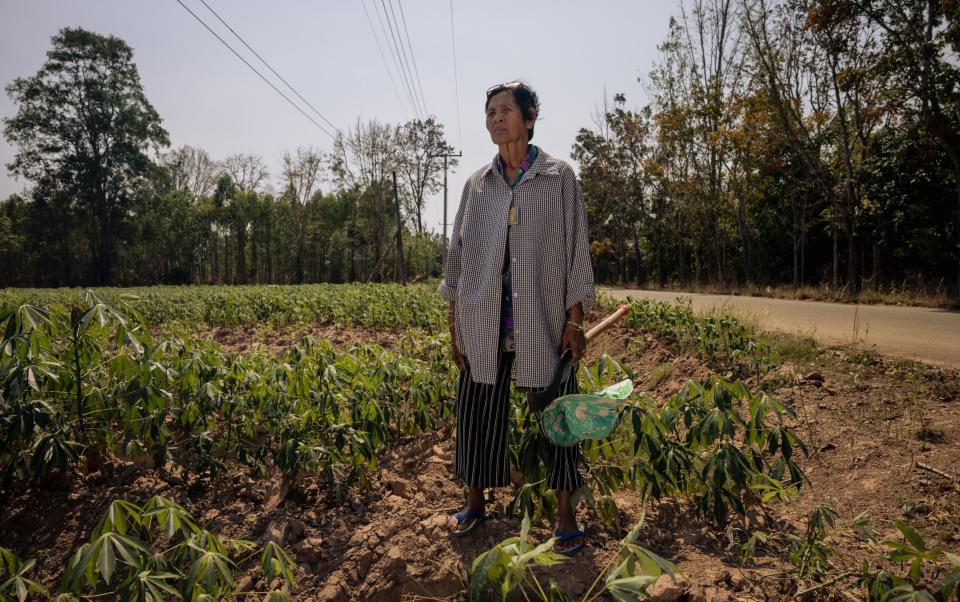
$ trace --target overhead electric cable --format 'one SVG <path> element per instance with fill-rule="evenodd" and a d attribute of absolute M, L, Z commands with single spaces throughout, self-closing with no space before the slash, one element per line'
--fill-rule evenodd
<path fill-rule="evenodd" d="M 339 129 L 323 115 L 306 99 L 258 53 L 215 11 L 210 6 L 205 0 L 199 1 L 251 52 L 305 104 L 311 109 L 325 122 L 339 134 Z"/>
<path fill-rule="evenodd" d="M 417 99 L 416 88 L 413 82 L 412 72 L 406 59 L 406 54 L 403 48 L 402 43 L 398 42 L 399 30 L 394 21 L 390 20 L 390 15 L 387 11 L 385 0 L 380 0 L 383 8 L 384 16 L 387 22 L 394 49 L 397 54 L 400 66 L 403 71 L 413 102 L 418 103 Z M 418 118 L 423 119 L 423 113 L 422 108 L 417 103 L 418 111 Z"/>
<path fill-rule="evenodd" d="M 371 0 L 378 18 L 381 31 L 384 37 L 385 44 L 392 52 L 390 53 L 396 71 L 412 108 L 415 118 L 420 119 L 418 107 L 414 99 L 410 85 L 406 78 L 400 62 L 396 47 L 391 42 L 391 36 L 387 33 L 387 28 L 384 24 L 384 17 L 382 16 L 376 0 Z"/>
<path fill-rule="evenodd" d="M 395 29 L 396 35 L 396 43 L 398 44 L 402 58 L 411 86 L 413 93 L 419 104 L 421 111 L 422 118 L 425 119 L 427 114 L 426 106 L 422 94 L 418 94 L 418 88 L 415 81 L 414 71 L 411 65 L 411 61 L 409 57 L 412 53 L 404 43 L 404 37 L 400 30 L 400 21 L 397 19 L 393 4 L 393 0 L 386 0 L 386 4 L 389 6 L 390 14 L 388 18 L 388 23 L 392 25 L 391 34 Z M 381 0 L 382 4 L 385 1 Z"/>
<path fill-rule="evenodd" d="M 455 97 L 458 135 L 458 146 L 462 149 L 462 133 L 460 111 L 459 89 L 457 69 L 455 36 L 453 6 L 453 0 L 449 0 L 450 12 L 451 38 L 454 73 L 455 89 Z"/>
<path fill-rule="evenodd" d="M 255 73 L 276 92 L 292 106 L 332 139 L 337 138 L 295 103 L 253 66 L 205 22 L 180 0 L 175 0 L 200 23 L 250 69 Z"/>
<path fill-rule="evenodd" d="M 390 80 L 398 101 L 405 114 L 406 112 L 406 107 L 398 88 L 391 69 L 382 48 L 380 41 L 373 24 L 364 0 L 359 0 L 362 6 L 379 52 Z"/>
<path fill-rule="evenodd" d="M 401 0 L 397 0 L 397 4 L 399 9 L 406 39 L 407 45 L 413 65 L 416 78 L 419 89 L 421 101 L 426 116 L 428 117 L 429 113 L 423 92 L 422 83 L 412 47 L 403 9 Z"/>

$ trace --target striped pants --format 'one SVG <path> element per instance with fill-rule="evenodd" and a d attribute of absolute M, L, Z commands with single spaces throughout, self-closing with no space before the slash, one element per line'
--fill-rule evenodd
<path fill-rule="evenodd" d="M 510 409 L 511 370 L 515 353 L 501 351 L 498 356 L 498 367 L 495 385 L 477 383 L 472 380 L 469 365 L 460 371 L 457 387 L 456 416 L 455 476 L 471 487 L 479 489 L 507 486 L 510 482 L 509 475 L 508 432 Z M 580 456 L 580 445 L 567 447 L 558 446 L 550 442 L 551 458 L 547 483 L 551 489 L 562 491 L 577 491 L 586 480 L 578 467 Z M 571 375 L 560 395 L 578 392 L 576 375 Z"/>

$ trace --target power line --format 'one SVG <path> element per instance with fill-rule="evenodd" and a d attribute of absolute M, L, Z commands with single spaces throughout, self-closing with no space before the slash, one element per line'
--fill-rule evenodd
<path fill-rule="evenodd" d="M 380 0 L 387 26 L 390 32 L 391 38 L 393 45 L 396 50 L 400 65 L 408 83 L 411 95 L 418 108 L 418 117 L 421 119 L 425 118 L 425 110 L 418 93 L 410 64 L 407 58 L 407 54 L 393 8 L 392 0 Z M 387 8 L 388 4 L 390 9 L 388 14 Z"/>
<path fill-rule="evenodd" d="M 458 146 L 462 149 L 462 133 L 460 111 L 459 89 L 457 69 L 454 25 L 453 4 L 453 0 L 449 0 L 450 12 L 451 38 L 454 73 L 455 87 L 456 114 L 457 118 L 458 142 Z"/>
<path fill-rule="evenodd" d="M 254 67 L 219 35 L 204 21 L 180 0 L 175 0 L 215 37 L 249 68 L 255 73 L 276 92 L 292 106 L 332 139 L 337 138 L 332 134 L 294 102 Z"/>
<path fill-rule="evenodd" d="M 338 128 L 324 116 L 308 101 L 282 76 L 268 63 L 215 11 L 210 6 L 205 0 L 199 0 L 203 5 L 249 50 L 278 78 L 302 101 L 320 117 L 325 122 L 339 134 L 340 132 Z"/>
<path fill-rule="evenodd" d="M 405 67 L 405 62 L 406 56 L 400 48 L 400 46 L 397 42 L 397 36 L 394 32 L 393 22 L 390 20 L 390 16 L 387 12 L 387 6 L 384 0 L 380 0 L 380 4 L 383 8 L 383 18 L 386 19 L 388 27 L 384 28 L 384 37 L 386 37 L 386 29 L 390 29 L 390 36 L 386 39 L 393 42 L 393 51 L 397 61 L 397 67 L 403 76 L 404 84 L 407 88 L 407 93 L 410 97 L 410 102 L 413 104 L 417 119 L 421 119 L 422 111 L 417 103 L 416 94 L 414 91 L 413 80 Z M 377 10 L 377 18 L 380 18 L 380 12 Z M 379 26 L 384 27 L 382 20 Z"/>
<path fill-rule="evenodd" d="M 404 43 L 404 37 L 400 30 L 400 21 L 397 19 L 393 4 L 393 0 L 385 0 L 390 9 L 390 15 L 392 19 L 388 17 L 388 21 L 392 26 L 391 33 L 396 29 L 396 36 L 402 57 L 414 95 L 419 100 L 421 111 L 421 115 L 425 119 L 427 115 L 425 100 L 422 94 L 422 86 L 418 97 L 418 88 L 414 80 L 414 71 L 411 67 L 411 61 L 408 57 L 408 53 L 412 59 L 412 48 L 408 48 Z"/>
<path fill-rule="evenodd" d="M 396 47 L 392 45 L 383 18 L 377 5 L 377 0 L 371 0 L 375 10 L 380 28 L 384 38 L 384 43 L 391 51 L 391 56 L 395 70 L 405 91 L 415 118 L 419 118 L 419 113 L 418 108 L 414 100 L 409 83 L 405 78 L 402 68 L 399 61 Z"/>
<path fill-rule="evenodd" d="M 373 24 L 364 0 L 359 0 L 362 6 L 379 52 L 390 80 L 398 101 L 405 114 L 406 112 L 406 108 L 404 102 L 397 86 L 388 62 L 382 48 L 380 41 Z"/>
<path fill-rule="evenodd" d="M 399 8 L 406 38 L 407 44 L 413 64 L 422 103 L 426 116 L 429 116 L 429 112 L 425 101 L 425 97 L 423 92 L 422 83 L 409 35 L 401 0 L 397 0 L 397 4 Z"/>

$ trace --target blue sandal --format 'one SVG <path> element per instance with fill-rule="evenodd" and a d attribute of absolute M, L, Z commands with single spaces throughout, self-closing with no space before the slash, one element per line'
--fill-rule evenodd
<path fill-rule="evenodd" d="M 486 520 L 486 514 L 472 510 L 468 510 L 464 512 L 459 512 L 453 515 L 456 519 L 459 525 L 467 521 L 470 521 L 466 528 L 459 530 L 448 530 L 449 535 L 455 537 L 461 537 L 470 533 L 476 529 L 482 522 Z"/>
<path fill-rule="evenodd" d="M 554 531 L 554 536 L 558 538 L 557 544 L 562 543 L 575 538 L 580 537 L 581 541 L 572 547 L 564 550 L 554 550 L 565 556 L 572 557 L 582 550 L 585 546 L 583 539 L 586 535 L 585 531 L 581 529 L 576 530 L 565 533 L 559 530 Z"/>

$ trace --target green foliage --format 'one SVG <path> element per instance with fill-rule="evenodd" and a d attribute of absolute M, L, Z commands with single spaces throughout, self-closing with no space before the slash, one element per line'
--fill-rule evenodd
<path fill-rule="evenodd" d="M 292 557 L 280 546 L 273 541 L 269 541 L 264 545 L 260 561 L 261 570 L 270 582 L 276 578 L 281 577 L 290 583 L 294 583 L 294 577 L 295 563 Z"/>
<path fill-rule="evenodd" d="M 692 499 L 698 513 L 724 525 L 732 512 L 743 514 L 748 506 L 790 499 L 807 479 L 798 464 L 798 453 L 808 454 L 807 447 L 783 422 L 794 413 L 765 392 L 751 392 L 743 383 L 712 376 L 705 383 L 688 382 L 681 391 L 662 402 L 642 395 L 622 410 L 617 428 L 604 440 L 582 442 L 582 452 L 593 479 L 577 496 L 596 509 L 603 523 L 619 525 L 619 513 L 612 493 L 625 487 L 636 489 L 648 500 L 680 495 Z M 525 412 L 522 398 L 514 401 L 511 447 L 516 468 L 524 473 L 527 483 L 519 489 L 510 509 L 519 514 L 524 508 L 533 516 L 551 519 L 556 505 L 546 489 L 542 464 L 547 461 L 547 446 L 538 435 L 536 421 Z M 592 389 L 601 387 L 608 381 L 615 382 L 624 369 L 607 357 L 592 365 L 581 367 L 581 379 Z"/>
<path fill-rule="evenodd" d="M 856 584 L 865 589 L 871 600 L 891 602 L 960 600 L 960 556 L 941 547 L 929 548 L 922 537 L 909 525 L 899 520 L 895 524 L 902 537 L 902 541 L 884 540 L 879 543 L 887 549 L 886 559 L 907 570 L 902 576 L 884 569 L 872 569 L 869 561 L 865 560 L 857 576 Z M 869 517 L 862 515 L 855 521 L 854 527 L 858 534 L 869 541 L 877 541 L 876 533 L 869 527 Z"/>
<path fill-rule="evenodd" d="M 530 527 L 530 518 L 526 514 L 522 520 L 520 536 L 508 538 L 475 558 L 471 566 L 470 591 L 470 599 L 481 599 L 482 590 L 488 583 L 498 585 L 503 599 L 513 590 L 525 583 L 532 584 L 537 582 L 532 572 L 534 566 L 550 566 L 565 561 L 565 557 L 552 551 L 557 538 L 553 537 L 538 545 L 530 543 L 528 535 Z M 545 600 L 547 599 L 538 583 L 536 587 Z"/>
<path fill-rule="evenodd" d="M 63 28 L 55 35 L 45 63 L 34 76 L 16 78 L 5 90 L 18 107 L 16 115 L 4 120 L 6 138 L 19 148 L 10 169 L 36 184 L 36 194 L 43 196 L 62 192 L 76 199 L 84 216 L 97 227 L 92 250 L 97 259 L 97 283 L 110 284 L 117 227 L 113 224 L 129 207 L 130 201 L 154 169 L 149 154 L 170 142 L 156 111 L 144 95 L 131 48 L 120 38 L 100 35 L 80 28 Z"/>
<path fill-rule="evenodd" d="M 137 312 L 149 325 L 178 324 L 194 329 L 197 325 L 224 326 L 323 324 L 393 330 L 412 327 L 421 328 L 434 333 L 446 331 L 446 304 L 432 285 L 356 284 L 312 284 L 292 286 L 210 286 L 180 287 L 166 286 L 93 289 L 96 297 L 115 307 L 128 307 Z M 73 289 L 2 289 L 0 293 L 0 311 L 7 312 L 28 303 L 34 306 L 83 304 L 86 292 Z"/>
<path fill-rule="evenodd" d="M 33 594 L 41 594 L 49 597 L 49 591 L 41 584 L 31 579 L 27 576 L 34 568 L 36 562 L 33 558 L 25 562 L 8 549 L 0 546 L 0 602 L 11 602 L 15 600 L 23 602 Z"/>
<path fill-rule="evenodd" d="M 770 369 L 770 348 L 763 338 L 748 325 L 730 315 L 699 316 L 693 311 L 691 298 L 681 297 L 674 304 L 647 299 L 631 300 L 631 310 L 626 320 L 626 326 L 646 329 L 663 337 L 679 351 L 694 353 L 710 362 L 721 373 L 728 372 L 737 377 L 762 376 Z M 603 298 L 604 308 L 610 309 L 614 304 L 613 299 Z"/>
<path fill-rule="evenodd" d="M 0 468 L 7 480 L 41 478 L 51 471 L 86 470 L 87 458 L 108 453 L 131 457 L 149 457 L 158 468 L 178 464 L 205 478 L 218 478 L 232 461 L 261 469 L 271 460 L 291 482 L 308 473 L 318 473 L 329 494 L 341 499 L 350 485 L 365 483 L 367 470 L 375 463 L 377 450 L 394 438 L 428 429 L 450 413 L 455 368 L 446 358 L 445 336 L 409 336 L 400 339 L 395 354 L 374 345 L 358 345 L 339 353 L 329 341 L 307 338 L 278 358 L 257 352 L 242 356 L 224 353 L 210 341 L 153 338 L 132 309 L 120 311 L 88 293 L 86 301 L 69 307 L 21 305 L 0 315 L 4 334 L 0 342 L 0 417 L 6 437 L 0 440 Z M 402 303 L 399 287 L 359 313 L 352 313 L 370 293 L 386 293 L 386 286 L 370 291 L 328 300 L 331 314 L 396 323 L 412 317 L 419 293 Z M 166 509 L 149 509 L 161 520 Z M 291 312 L 297 301 L 289 300 Z"/>
<path fill-rule="evenodd" d="M 121 39 L 76 28 L 63 28 L 52 39 L 45 63 L 35 75 L 17 78 L 5 88 L 18 112 L 4 121 L 4 136 L 18 150 L 9 169 L 33 183 L 29 208 L 22 205 L 16 195 L 0 204 L 0 265 L 17 269 L 0 269 L 0 287 L 16 284 L 38 286 L 186 283 L 344 281 L 374 278 L 379 282 L 397 254 L 387 243 L 392 238 L 394 201 L 388 174 L 396 169 L 400 183 L 397 194 L 408 218 L 416 213 L 415 225 L 404 225 L 409 265 L 416 274 L 432 278 L 440 271 L 441 237 L 424 229 L 422 215 L 425 198 L 437 189 L 442 164 L 436 153 L 452 150 L 444 138 L 444 126 L 432 118 L 350 131 L 335 141 L 332 162 L 313 149 L 284 161 L 282 194 L 262 193 L 268 170 L 258 155 L 235 154 L 215 163 L 203 150 L 185 147 L 160 156 L 159 150 L 170 143 L 160 117 L 145 96 L 130 46 Z M 328 164 L 339 190 L 327 196 L 314 189 Z"/>
<path fill-rule="evenodd" d="M 148 601 L 219 599 L 230 596 L 237 586 L 235 573 L 257 554 L 256 546 L 248 540 L 223 538 L 198 526 L 196 521 L 178 503 L 157 495 L 141 507 L 124 500 L 114 501 L 94 530 L 90 540 L 73 553 L 62 578 L 60 588 L 63 593 L 81 596 L 88 590 L 104 595 L 110 593 L 125 601 Z M 287 552 L 271 541 L 260 550 L 262 575 L 269 581 L 280 577 L 293 586 L 295 565 Z M 101 591 L 115 585 L 115 591 Z"/>
<path fill-rule="evenodd" d="M 811 577 L 820 580 L 829 567 L 829 559 L 837 553 L 835 548 L 825 543 L 825 538 L 829 530 L 833 528 L 837 513 L 830 508 L 822 505 L 814 508 L 807 520 L 806 528 L 803 537 L 798 537 L 791 534 L 786 534 L 784 552 L 786 559 L 796 567 L 796 577 L 798 582 Z"/>
<path fill-rule="evenodd" d="M 8 436 L 0 445 L 0 465 L 7 480 L 13 475 L 23 478 L 29 473 L 39 477 L 54 469 L 62 472 L 80 460 L 81 450 L 86 454 L 92 453 L 90 445 L 103 444 L 110 435 L 94 428 L 91 422 L 109 409 L 100 377 L 107 365 L 141 358 L 143 349 L 138 339 L 141 327 L 134 312 L 128 317 L 87 291 L 83 302 L 69 306 L 41 307 L 26 304 L 0 312 L 3 335 L 0 344 L 0 418 Z"/>
<path fill-rule="evenodd" d="M 275 465 L 291 484 L 317 474 L 327 496 L 342 500 L 348 487 L 363 486 L 382 446 L 402 435 L 418 433 L 450 415 L 456 371 L 449 359 L 447 334 L 400 336 L 393 351 L 362 343 L 340 351 L 329 341 L 308 337 L 278 356 L 256 351 L 243 355 L 224 353 L 214 342 L 160 337 L 146 328 L 140 312 L 200 318 L 187 298 L 157 290 L 155 296 L 126 298 L 122 311 L 91 294 L 81 302 L 60 291 L 72 305 L 14 305 L 3 314 L 4 337 L 0 342 L 4 431 L 15 435 L 0 441 L 0 467 L 10 479 L 40 479 L 51 462 L 59 471 L 86 470 L 87 457 L 113 455 L 151 459 L 158 468 L 183 467 L 199 476 L 201 484 L 218 478 L 232 464 L 243 463 L 259 471 Z M 641 395 L 623 410 L 617 428 L 605 440 L 584 442 L 583 452 L 593 478 L 575 497 L 596 509 L 604 523 L 620 525 L 614 492 L 627 486 L 648 499 L 679 496 L 692 500 L 700 513 L 721 524 L 746 507 L 789 498 L 805 479 L 797 464 L 797 450 L 806 454 L 805 445 L 782 423 L 791 411 L 764 392 L 752 392 L 741 382 L 712 377 L 703 383 L 692 382 L 662 403 Z M 63 584 L 67 592 L 106 587 L 161 598 L 170 586 L 179 591 L 228 592 L 240 562 L 230 550 L 255 553 L 244 540 L 223 541 L 199 528 L 182 507 L 161 497 L 141 507 L 119 500 L 110 505 L 85 546 L 75 553 Z M 224 322 L 318 320 L 389 327 L 440 322 L 443 310 L 432 291 L 380 286 L 312 287 L 298 288 L 281 300 L 271 289 L 208 290 L 221 301 L 216 318 Z M 552 520 L 558 504 L 544 477 L 549 448 L 520 391 L 511 398 L 510 463 L 526 477 L 510 509 L 528 521 Z M 547 550 L 518 541 L 486 556 L 483 574 L 493 575 L 510 589 L 523 584 L 531 562 L 548 561 Z M 651 556 L 634 546 L 635 533 L 608 582 L 610 595 L 629 597 L 647 587 L 646 579 L 635 578 L 636 565 L 652 576 Z M 583 390 L 596 390 L 633 374 L 608 355 L 581 367 L 578 376 Z M 292 579 L 292 558 L 270 542 L 256 553 L 265 577 Z M 157 537 L 172 542 L 161 563 L 151 560 Z M 252 314 L 258 300 L 272 299 Z M 557 588 L 543 595 L 561 596 Z M 422 302 L 426 312 L 412 311 Z"/>
<path fill-rule="evenodd" d="M 903 541 L 879 540 L 876 532 L 871 528 L 869 515 L 861 514 L 853 519 L 851 527 L 857 536 L 870 544 L 869 549 L 875 549 L 878 543 L 888 550 L 882 564 L 901 567 L 907 574 L 901 575 L 886 568 L 874 567 L 869 559 L 865 559 L 859 568 L 838 570 L 836 564 L 843 564 L 836 548 L 826 542 L 826 538 L 835 527 L 837 513 L 827 506 L 816 506 L 808 517 L 804 532 L 801 537 L 790 533 L 772 534 L 756 531 L 740 546 L 741 562 L 752 556 L 760 544 L 779 551 L 792 567 L 788 574 L 798 588 L 807 582 L 815 584 L 800 591 L 793 591 L 798 598 L 847 579 L 856 578 L 855 585 L 862 589 L 865 599 L 878 602 L 939 601 L 960 600 L 957 587 L 960 582 L 960 557 L 941 547 L 929 548 L 921 536 L 909 525 L 901 521 L 895 523 Z"/>
<path fill-rule="evenodd" d="M 527 600 L 532 593 L 538 599 L 548 602 L 572 600 L 571 595 L 553 581 L 545 590 L 533 571 L 535 567 L 550 566 L 567 561 L 566 557 L 552 551 L 557 540 L 555 536 L 538 545 L 529 542 L 530 516 L 524 515 L 519 536 L 506 539 L 476 557 L 471 565 L 469 589 L 470 600 L 481 600 L 489 587 L 499 590 L 502 600 L 519 587 Z M 617 556 L 612 559 L 583 596 L 582 601 L 591 601 L 606 593 L 619 602 L 629 602 L 647 597 L 647 590 L 663 573 L 673 576 L 680 572 L 673 564 L 654 553 L 635 544 L 645 519 L 641 518 L 622 541 Z M 599 590 L 595 591 L 602 577 L 604 581 Z"/>
<path fill-rule="evenodd" d="M 593 587 L 585 594 L 584 599 L 592 599 L 607 590 L 617 602 L 629 602 L 633 600 L 642 599 L 648 596 L 647 588 L 653 585 L 661 575 L 666 574 L 673 577 L 680 572 L 678 568 L 655 553 L 635 544 L 645 520 L 641 517 L 640 521 L 636 524 L 622 541 L 618 554 L 608 567 L 604 587 L 594 596 L 589 596 Z"/>
<path fill-rule="evenodd" d="M 638 489 L 644 498 L 685 497 L 693 501 L 697 512 L 721 525 L 728 521 L 731 513 L 744 513 L 748 507 L 789 500 L 807 480 L 797 461 L 809 452 L 804 444 L 784 423 L 794 412 L 763 391 L 752 392 L 741 382 L 712 376 L 703 383 L 690 382 L 678 393 L 660 402 L 642 394 L 623 410 L 616 429 L 604 440 L 582 442 L 583 456 L 593 478 L 573 498 L 574 505 L 583 500 L 596 511 L 602 523 L 620 525 L 620 515 L 613 493 L 624 488 Z M 553 520 L 557 501 L 546 485 L 543 467 L 549 458 L 535 419 L 526 411 L 526 400 L 518 395 L 512 401 L 511 455 L 514 467 L 524 473 L 526 483 L 521 486 L 509 508 L 510 514 L 528 516 L 535 520 Z M 625 539 L 621 556 L 606 582 L 605 591 L 619 600 L 638 599 L 660 573 L 654 570 L 655 554 L 633 547 L 637 529 Z M 632 374 L 612 358 L 604 355 L 594 363 L 581 365 L 579 377 L 582 390 L 597 390 Z M 812 530 L 798 544 L 797 556 L 811 556 L 818 568 L 828 551 L 819 540 L 834 516 L 825 508 L 814 516 Z M 766 533 L 756 531 L 740 549 L 744 560 L 770 539 Z M 636 561 L 644 564 L 643 575 L 637 576 L 634 571 Z M 486 561 L 496 564 L 498 559 L 487 557 Z M 623 554 L 636 553 L 633 561 Z"/>
<path fill-rule="evenodd" d="M 719 288 L 725 292 L 789 284 L 798 289 L 814 281 L 837 297 L 853 298 L 862 285 L 878 291 L 906 280 L 920 294 L 935 292 L 944 304 L 958 299 L 957 256 L 960 122 L 954 108 L 960 104 L 960 73 L 955 60 L 959 17 L 954 3 L 905 3 L 888 0 L 819 0 L 789 3 L 712 4 L 670 20 L 652 70 L 644 77 L 649 104 L 630 104 L 622 92 L 603 97 L 591 127 L 579 129 L 570 155 L 580 163 L 580 179 L 590 221 L 594 269 L 600 281 Z M 756 75 L 748 79 L 726 76 L 746 72 Z M 711 46 L 718 56 L 700 52 Z"/>

